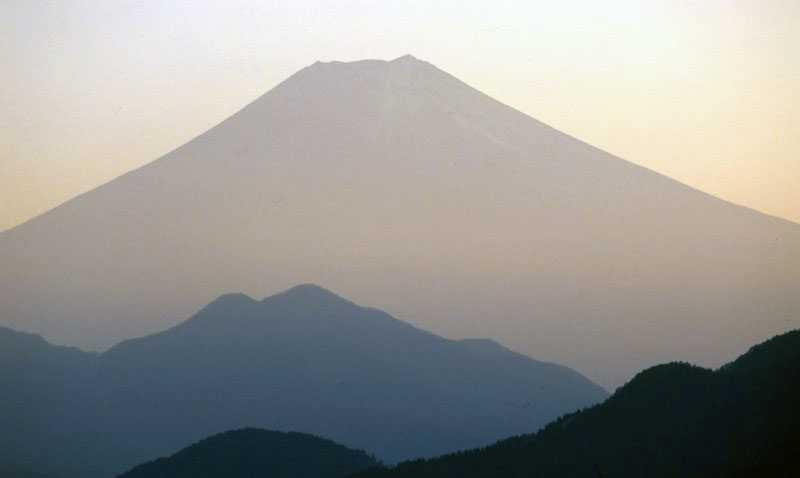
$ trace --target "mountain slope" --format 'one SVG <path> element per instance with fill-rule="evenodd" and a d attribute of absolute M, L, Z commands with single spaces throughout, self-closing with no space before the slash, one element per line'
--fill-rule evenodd
<path fill-rule="evenodd" d="M 800 391 L 800 331 L 793 331 L 767 341 L 716 372 L 683 363 L 659 365 L 643 371 L 602 404 L 561 417 L 534 435 L 524 435 L 504 440 L 488 447 L 433 459 L 402 463 L 393 469 L 379 469 L 358 474 L 359 478 L 384 477 L 454 477 L 609 476 L 796 476 L 800 470 L 800 413 L 796 406 Z"/>
<path fill-rule="evenodd" d="M 101 350 L 124 339 L 165 329 L 226 289 L 253 294 L 309 281 L 324 284 L 362 302 L 367 300 L 405 320 L 448 337 L 487 336 L 526 353 L 575 367 L 608 387 L 616 387 L 649 364 L 678 359 L 718 367 L 747 345 L 796 326 L 800 311 L 800 227 L 714 198 L 589 146 L 489 98 L 429 64 L 408 56 L 389 62 L 317 63 L 305 68 L 206 133 L 157 160 L 0 235 L 0 319 L 4 325 L 38 333 L 55 342 Z"/>
<path fill-rule="evenodd" d="M 60 478 L 54 475 L 44 474 L 24 468 L 9 464 L 4 464 L 0 463 L 0 477 L 7 478 Z"/>
<path fill-rule="evenodd" d="M 286 478 L 338 478 L 378 464 L 374 459 L 362 451 L 348 449 L 329 440 L 299 433 L 286 433 L 256 429 L 243 429 L 221 433 L 202 440 L 170 456 L 139 465 L 119 477 L 121 478 L 224 478 L 233 476 L 242 478 L 255 477 Z"/>
<path fill-rule="evenodd" d="M 0 386 L 9 396 L 0 403 L 0 459 L 81 477 L 110 476 L 141 462 L 166 454 L 219 431 L 245 427 L 304 432 L 326 437 L 351 448 L 364 449 L 389 462 L 488 444 L 502 437 L 535 430 L 559 415 L 602 400 L 609 394 L 576 372 L 560 365 L 532 360 L 488 340 L 452 341 L 416 328 L 375 309 L 363 308 L 315 285 L 301 285 L 259 302 L 241 293 L 222 296 L 179 325 L 156 334 L 123 342 L 99 355 L 48 345 L 39 337 L 9 331 L 0 334 Z"/>

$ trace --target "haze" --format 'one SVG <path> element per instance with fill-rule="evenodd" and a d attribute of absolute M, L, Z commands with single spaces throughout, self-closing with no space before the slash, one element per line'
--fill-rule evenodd
<path fill-rule="evenodd" d="M 318 60 L 392 59 L 410 51 L 491 96 L 586 142 L 730 201 L 800 222 L 800 54 L 800 4 L 792 1 L 705 2 L 679 5 L 659 2 L 589 5 L 579 2 L 522 2 L 488 8 L 479 2 L 405 2 L 392 6 L 376 2 L 274 2 L 254 6 L 247 2 L 86 2 L 72 3 L 3 2 L 0 8 L 0 216 L 0 230 L 8 229 L 112 178 L 155 159 L 208 129 L 301 68 Z"/>

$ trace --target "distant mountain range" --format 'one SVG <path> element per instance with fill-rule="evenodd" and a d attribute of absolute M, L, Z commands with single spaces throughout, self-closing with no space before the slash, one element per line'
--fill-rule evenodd
<path fill-rule="evenodd" d="M 220 431 L 248 427 L 311 433 L 357 449 L 363 449 L 388 462 L 438 454 L 491 443 L 503 437 L 535 430 L 558 416 L 605 399 L 608 392 L 571 369 L 551 363 L 540 362 L 511 351 L 490 340 L 448 340 L 395 319 L 378 310 L 361 307 L 315 285 L 302 285 L 260 301 L 238 293 L 222 296 L 179 325 L 160 333 L 123 342 L 100 354 L 49 344 L 39 336 L 0 328 L 0 462 L 10 462 L 68 476 L 106 478 L 122 472 L 136 464 L 175 452 L 191 443 Z"/>
<path fill-rule="evenodd" d="M 120 177 L 0 235 L 0 324 L 40 334 L 52 342 L 102 351 L 119 341 L 166 329 L 213 299 L 221 291 L 280 291 L 299 283 L 314 281 L 361 302 L 368 302 L 418 326 L 450 338 L 488 337 L 526 354 L 575 368 L 608 388 L 616 388 L 648 365 L 677 359 L 718 367 L 748 345 L 800 325 L 800 226 L 720 200 L 587 145 L 492 99 L 424 61 L 406 55 L 396 60 L 316 63 L 301 70 L 214 128 L 152 163 Z"/>
<path fill-rule="evenodd" d="M 121 478 L 340 478 L 361 470 L 377 466 L 378 462 L 363 451 L 348 449 L 329 440 L 301 433 L 286 433 L 249 428 L 221 433 L 202 440 L 170 456 L 139 465 L 118 477 Z"/>
<path fill-rule="evenodd" d="M 563 416 L 535 434 L 512 437 L 487 447 L 432 459 L 405 462 L 392 469 L 379 469 L 356 474 L 356 478 L 473 478 L 507 478 L 541 476 L 566 477 L 682 477 L 731 476 L 800 477 L 800 331 L 792 331 L 754 347 L 747 353 L 716 371 L 681 363 L 659 365 L 643 371 L 601 404 Z"/>

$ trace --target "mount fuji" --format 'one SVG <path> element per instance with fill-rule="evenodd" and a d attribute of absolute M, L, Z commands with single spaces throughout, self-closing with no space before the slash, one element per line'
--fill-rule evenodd
<path fill-rule="evenodd" d="M 711 367 L 721 365 L 747 345 L 800 325 L 800 225 L 734 205 L 592 147 L 496 101 L 428 63 L 407 55 L 392 61 L 320 62 L 306 67 L 207 132 L 162 157 L 0 234 L 0 324 L 40 334 L 52 342 L 99 350 L 125 339 L 163 330 L 227 290 L 257 295 L 306 282 L 319 283 L 361 303 L 370 303 L 414 325 L 451 338 L 489 337 L 528 355 L 573 367 L 606 387 L 614 388 L 648 365 L 680 358 Z"/>

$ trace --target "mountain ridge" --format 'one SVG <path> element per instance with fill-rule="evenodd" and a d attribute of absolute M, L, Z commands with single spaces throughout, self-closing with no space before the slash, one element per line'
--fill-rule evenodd
<path fill-rule="evenodd" d="M 470 344 L 441 337 L 401 321 L 384 312 L 360 306 L 318 286 L 303 285 L 257 301 L 243 294 L 225 294 L 177 325 L 160 332 L 122 342 L 99 354 L 50 346 L 39 336 L 10 332 L 8 340 L 36 338 L 36 353 L 13 353 L 15 347 L 6 347 L 0 328 L 0 387 L 10 392 L 0 404 L 0 458 L 81 478 L 108 476 L 155 457 L 165 455 L 221 430 L 249 427 L 302 432 L 326 437 L 351 448 L 366 449 L 390 462 L 488 443 L 516 431 L 535 429 L 561 413 L 593 403 L 609 395 L 604 389 L 572 369 L 512 352 L 495 343 L 478 351 Z"/>

